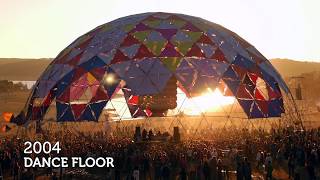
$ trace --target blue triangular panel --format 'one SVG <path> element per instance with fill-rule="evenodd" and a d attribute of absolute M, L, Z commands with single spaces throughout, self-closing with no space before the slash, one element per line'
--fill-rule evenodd
<path fill-rule="evenodd" d="M 112 50 L 114 51 L 111 51 L 107 53 L 101 53 L 97 56 L 106 64 L 109 65 L 113 58 L 116 52 L 116 50 Z"/>
<path fill-rule="evenodd" d="M 132 58 L 136 55 L 138 48 L 139 50 L 140 44 L 134 44 L 128 47 L 123 47 L 122 46 L 121 51 L 130 58 Z"/>
<path fill-rule="evenodd" d="M 146 72 L 146 73 L 150 71 L 153 65 L 156 60 L 152 59 L 144 59 L 146 60 L 138 61 L 137 63 L 138 67 L 144 72 Z"/>
<path fill-rule="evenodd" d="M 271 100 L 269 104 L 269 114 L 268 112 L 269 117 L 280 117 L 283 110 L 282 111 L 283 107 L 283 106 L 280 100 L 278 99 L 274 99 L 276 100 Z"/>
<path fill-rule="evenodd" d="M 238 99 L 239 104 L 240 104 L 244 111 L 247 115 L 250 119 L 251 109 L 252 103 L 255 101 L 251 100 L 242 100 Z"/>
<path fill-rule="evenodd" d="M 179 66 L 176 70 L 175 75 L 178 81 L 186 88 L 191 88 L 192 86 L 192 81 L 193 83 L 196 78 L 196 75 L 197 73 L 195 69 L 187 60 L 183 59 L 180 64 Z"/>
<path fill-rule="evenodd" d="M 105 65 L 104 61 L 97 56 L 94 56 L 94 57 L 82 64 L 79 66 L 87 70 L 88 71 L 89 71 L 95 68 L 101 67 Z"/>
<path fill-rule="evenodd" d="M 110 66 L 116 73 L 120 78 L 125 78 L 127 72 L 130 67 L 131 63 L 131 61 L 126 61 L 124 62 L 118 63 L 110 65 Z"/>
<path fill-rule="evenodd" d="M 240 86 L 240 81 L 235 80 L 237 81 L 235 81 L 227 79 L 223 79 L 223 80 L 228 87 L 232 92 L 235 96 L 236 95 L 238 90 L 239 84 Z"/>
<path fill-rule="evenodd" d="M 68 106 L 64 108 L 66 108 L 66 111 L 63 113 L 62 114 L 60 117 L 60 118 L 57 119 L 57 121 L 75 121 L 72 111 L 71 107 L 69 106 L 71 105 L 66 105 Z"/>
<path fill-rule="evenodd" d="M 261 71 L 263 78 L 265 81 L 266 82 L 268 83 L 270 87 L 273 87 L 271 88 L 275 90 L 276 88 L 277 90 L 276 83 L 275 79 L 266 72 L 263 70 L 261 70 Z"/>
<path fill-rule="evenodd" d="M 241 67 L 246 69 L 250 69 L 253 68 L 254 64 L 253 62 L 249 60 L 238 54 L 235 58 L 235 60 L 231 63 Z"/>
<path fill-rule="evenodd" d="M 57 117 L 58 121 L 59 121 L 59 120 L 63 114 L 67 109 L 69 105 L 67 104 L 61 103 L 57 101 L 56 104 Z"/>
<path fill-rule="evenodd" d="M 80 118 L 79 119 L 79 120 L 83 120 L 94 121 L 96 120 L 93 114 L 92 113 L 91 109 L 89 105 L 88 104 L 85 110 L 82 114 Z"/>
<path fill-rule="evenodd" d="M 178 31 L 174 37 L 171 39 L 176 41 L 180 42 L 179 41 L 183 42 L 187 42 L 190 41 L 191 43 L 192 39 L 192 38 L 185 33 L 181 31 Z"/>
<path fill-rule="evenodd" d="M 222 78 L 224 79 L 235 80 L 239 80 L 240 82 L 240 80 L 237 75 L 234 71 L 230 65 L 225 73 L 224 73 Z"/>
<path fill-rule="evenodd" d="M 74 72 L 75 71 L 72 71 L 66 75 L 61 79 L 57 85 L 57 90 L 56 95 L 59 96 L 60 96 L 67 87 L 70 86 L 71 82 Z"/>
<path fill-rule="evenodd" d="M 168 21 L 161 21 L 159 25 L 156 27 L 159 29 L 176 29 L 177 27 L 173 24 L 172 24 Z"/>
<path fill-rule="evenodd" d="M 168 80 L 171 76 L 172 75 L 171 71 L 170 71 L 165 67 L 164 66 L 160 61 L 155 61 L 151 70 L 148 75 L 148 77 L 156 87 L 157 89 L 161 91 L 165 86 Z"/>
<path fill-rule="evenodd" d="M 101 102 L 90 104 L 90 106 L 95 115 L 95 118 L 97 122 L 98 120 L 100 115 L 103 109 L 108 101 L 103 101 Z"/>
<path fill-rule="evenodd" d="M 251 110 L 250 117 L 248 118 L 263 118 L 264 117 L 263 113 L 259 110 L 258 106 L 254 103 Z"/>
<path fill-rule="evenodd" d="M 147 41 L 165 41 L 166 39 L 161 35 L 162 34 L 156 31 L 152 31 L 147 38 Z"/>
<path fill-rule="evenodd" d="M 217 48 L 209 44 L 199 43 L 197 43 L 198 47 L 204 52 L 206 57 L 211 57 L 214 53 Z"/>

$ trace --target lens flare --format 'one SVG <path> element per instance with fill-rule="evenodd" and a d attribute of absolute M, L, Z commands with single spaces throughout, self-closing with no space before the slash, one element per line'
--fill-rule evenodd
<path fill-rule="evenodd" d="M 103 79 L 104 79 L 105 86 L 106 85 L 113 85 L 111 84 L 115 83 L 116 78 L 114 74 L 110 73 L 109 73 L 105 75 Z"/>
<path fill-rule="evenodd" d="M 211 112 L 221 111 L 224 106 L 230 105 L 234 103 L 235 102 L 235 98 L 230 96 L 225 96 L 221 93 L 219 89 L 215 89 L 214 92 L 212 89 L 208 88 L 201 96 L 194 97 L 186 100 L 183 104 L 184 113 L 188 115 L 201 115 L 202 113 Z"/>

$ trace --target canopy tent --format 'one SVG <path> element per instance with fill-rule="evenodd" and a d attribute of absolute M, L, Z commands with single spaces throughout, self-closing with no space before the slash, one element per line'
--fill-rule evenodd
<path fill-rule="evenodd" d="M 39 120 L 43 118 L 52 102 L 56 100 L 57 121 L 79 121 L 84 120 L 97 121 L 103 109 L 109 100 L 119 91 L 123 91 L 127 103 L 132 117 L 151 116 L 157 114 L 150 104 L 141 102 L 149 98 L 157 99 L 156 95 L 161 94 L 164 98 L 163 92 L 172 91 L 168 87 L 169 82 L 173 82 L 189 97 L 195 96 L 204 89 L 209 88 L 213 90 L 223 86 L 230 92 L 224 95 L 233 95 L 242 107 L 248 118 L 257 118 L 280 117 L 284 111 L 282 93 L 290 93 L 287 86 L 279 74 L 267 59 L 250 44 L 233 32 L 219 25 L 200 18 L 181 14 L 163 13 L 144 13 L 121 18 L 102 25 L 79 37 L 59 54 L 46 69 L 38 80 L 29 98 L 24 111 L 27 120 Z M 168 102 L 168 106 L 173 107 L 175 102 Z"/>

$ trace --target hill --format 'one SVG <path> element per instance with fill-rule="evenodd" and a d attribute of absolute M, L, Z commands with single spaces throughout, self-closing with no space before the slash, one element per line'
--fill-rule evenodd
<path fill-rule="evenodd" d="M 307 73 L 311 73 L 313 72 L 320 71 L 320 63 L 318 62 L 317 62 L 297 61 L 288 59 L 272 59 L 271 62 L 273 65 L 283 77 L 299 76 L 299 75 Z"/>
<path fill-rule="evenodd" d="M 13 80 L 17 81 L 30 80 L 36 80 L 41 74 L 52 60 L 52 59 L 48 58 L 38 59 L 28 59 L 6 58 L 0 58 L 0 80 Z M 305 73 L 311 73 L 316 71 L 320 71 L 320 63 L 314 62 L 306 62 L 298 61 L 287 59 L 272 59 L 271 62 L 274 66 L 280 73 L 283 77 L 298 76 Z"/>
<path fill-rule="evenodd" d="M 28 59 L 4 58 L 0 58 L 0 80 L 7 80 L 24 81 L 31 80 L 29 81 L 35 80 L 37 79 L 49 64 L 51 61 L 51 59 Z"/>

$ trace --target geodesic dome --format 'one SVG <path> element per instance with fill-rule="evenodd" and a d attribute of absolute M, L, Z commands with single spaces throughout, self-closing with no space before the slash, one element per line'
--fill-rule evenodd
<path fill-rule="evenodd" d="M 284 81 L 268 60 L 250 44 L 233 32 L 219 25 L 200 18 L 181 14 L 163 13 L 145 13 L 121 18 L 102 25 L 83 35 L 74 41 L 57 56 L 38 79 L 25 107 L 26 119 L 31 120 L 42 119 L 51 103 L 56 100 L 57 121 L 78 121 L 82 120 L 97 121 L 103 109 L 109 100 L 119 91 L 123 91 L 127 103 L 132 117 L 149 116 L 165 116 L 165 111 L 176 106 L 174 95 L 178 86 L 188 97 L 196 96 L 206 88 L 214 89 L 223 87 L 224 95 L 234 96 L 242 107 L 248 118 L 256 118 L 279 117 L 284 112 L 283 101 L 281 90 L 286 93 L 290 93 Z"/>

